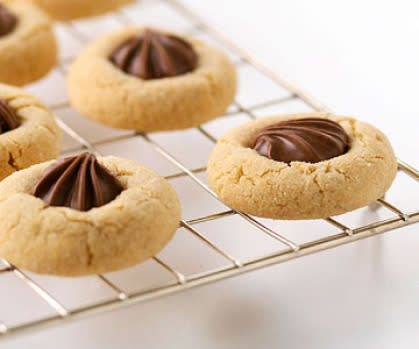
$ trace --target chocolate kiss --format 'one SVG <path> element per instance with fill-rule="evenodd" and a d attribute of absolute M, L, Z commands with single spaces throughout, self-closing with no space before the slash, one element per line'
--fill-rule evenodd
<path fill-rule="evenodd" d="M 191 45 L 185 41 L 178 37 L 155 32 L 148 29 L 139 36 L 132 38 L 125 42 L 115 50 L 111 56 L 111 61 L 123 71 L 142 79 L 156 79 L 181 75 L 194 70 L 197 66 L 198 57 Z"/>
<path fill-rule="evenodd" d="M 0 4 L 0 36 L 3 36 L 9 34 L 15 27 L 17 23 L 17 21 L 16 17 L 12 14 L 10 12 L 3 4 Z"/>
<path fill-rule="evenodd" d="M 40 198 L 50 206 L 59 206 L 72 208 L 81 211 L 87 211 L 94 207 L 99 207 L 104 205 L 115 199 L 123 190 L 122 186 L 114 176 L 103 166 L 99 163 L 93 154 L 86 152 L 75 156 L 69 157 L 59 160 L 46 169 L 41 178 L 33 190 L 33 195 Z"/>
<path fill-rule="evenodd" d="M 253 148 L 261 155 L 274 160 L 289 163 L 295 161 L 314 163 L 342 155 L 348 151 L 349 147 L 349 137 L 343 128 L 335 122 L 327 119 L 319 118 L 306 118 L 286 121 L 271 125 L 259 131 L 255 137 Z"/>
<path fill-rule="evenodd" d="M 3 133 L 10 131 L 19 127 L 20 123 L 18 117 L 13 109 L 11 109 L 11 108 L 6 100 L 0 99 L 0 134 Z"/>

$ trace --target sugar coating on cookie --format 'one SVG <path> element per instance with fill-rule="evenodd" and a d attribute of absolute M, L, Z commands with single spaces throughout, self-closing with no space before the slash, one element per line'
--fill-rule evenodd
<path fill-rule="evenodd" d="M 60 155 L 62 140 L 61 132 L 51 112 L 36 98 L 21 89 L 2 84 L 0 84 L 0 176 L 0 180 L 19 170 L 24 169 L 34 164 L 54 159 Z"/>
<path fill-rule="evenodd" d="M 390 143 L 384 134 L 371 125 L 352 118 L 320 113 L 275 116 L 259 119 L 234 129 L 217 142 L 208 163 L 208 175 L 210 186 L 227 205 L 242 212 L 262 217 L 278 219 L 312 219 L 323 218 L 344 213 L 362 207 L 383 196 L 392 184 L 397 172 L 397 162 Z M 342 127 L 349 137 L 350 148 L 341 155 L 326 160 L 313 163 L 300 161 L 283 162 L 274 160 L 262 155 L 254 148 L 255 138 L 262 129 L 280 122 L 307 118 L 321 118 L 334 121 Z"/>
<path fill-rule="evenodd" d="M 86 211 L 65 207 L 48 205 L 44 200 L 33 195 L 33 189 L 54 161 L 35 165 L 25 170 L 17 172 L 0 183 L 0 255 L 18 267 L 41 273 L 65 276 L 77 276 L 114 271 L 135 265 L 157 254 L 173 236 L 179 226 L 180 216 L 180 204 L 176 193 L 167 181 L 151 169 L 134 161 L 113 157 L 99 157 L 98 160 L 121 185 L 123 189 L 113 200 L 101 206 Z"/>
<path fill-rule="evenodd" d="M 191 45 L 198 58 L 197 67 L 191 71 L 174 76 L 149 79 L 143 79 L 127 72 L 114 63 L 115 51 L 128 41 L 144 34 L 146 28 L 128 28 L 115 33 L 107 34 L 92 44 L 76 59 L 71 68 L 68 77 L 68 87 L 70 103 L 83 115 L 93 120 L 115 128 L 132 129 L 141 132 L 147 132 L 182 129 L 193 127 L 222 115 L 233 100 L 236 93 L 236 74 L 235 67 L 222 52 L 202 42 L 180 35 L 175 36 Z M 170 36 L 175 35 L 161 30 L 151 29 L 155 32 Z"/>
<path fill-rule="evenodd" d="M 131 3 L 135 0 L 27 0 L 37 5 L 50 15 L 52 19 L 65 21 L 104 14 L 104 13 L 116 10 L 121 7 Z"/>
<path fill-rule="evenodd" d="M 57 45 L 51 21 L 47 15 L 35 5 L 22 1 L 8 1 L 4 2 L 0 2 L 3 8 L 0 20 L 3 33 L 0 37 L 0 82 L 17 86 L 21 86 L 35 81 L 45 76 L 55 65 L 57 61 Z M 10 26 L 10 15 L 15 21 L 14 25 Z"/>

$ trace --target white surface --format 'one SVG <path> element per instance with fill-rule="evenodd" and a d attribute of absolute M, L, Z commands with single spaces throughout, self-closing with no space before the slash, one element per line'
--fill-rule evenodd
<path fill-rule="evenodd" d="M 418 348 L 419 302 L 417 296 L 419 288 L 418 227 L 414 226 L 215 284 L 104 315 L 1 343 L 5 347 L 84 348 L 237 348 Z M 257 1 L 185 0 L 220 29 L 280 73 L 296 82 L 337 112 L 351 114 L 375 124 L 388 134 L 400 157 L 418 166 L 419 109 L 416 95 L 418 76 L 419 49 L 416 44 L 419 31 L 414 2 L 358 1 L 345 2 L 328 0 L 310 1 Z M 237 242 L 237 232 L 246 230 L 233 217 L 224 219 L 222 224 L 212 222 L 198 225 L 205 234 L 218 230 L 220 234 L 208 236 L 237 256 L 256 256 L 279 247 L 250 231 Z M 189 274 L 213 266 L 222 265 L 225 261 L 201 254 L 200 245 L 188 235 L 181 232 L 174 241 L 174 246 L 162 252 L 161 256 Z M 135 144 L 130 141 L 120 141 L 117 147 L 101 146 L 103 153 L 116 152 L 148 163 L 164 174 L 171 174 L 177 171 L 163 159 L 153 160 L 156 155 L 139 141 Z M 320 222 L 271 222 L 297 240 L 317 237 L 317 232 L 328 233 L 331 227 Z M 147 280 L 150 272 L 160 282 L 171 278 L 151 264 L 147 272 L 135 268 L 108 276 L 132 292 L 139 286 L 137 280 Z M 45 307 L 17 301 L 21 295 L 1 289 L 0 299 L 4 300 L 3 293 L 16 302 L 0 302 L 0 309 L 5 310 L 20 306 L 10 318 L 10 322 L 19 322 L 23 309 L 28 309 L 27 316 L 49 313 Z M 185 217 L 195 217 L 198 213 L 196 206 L 200 193 L 189 179 L 178 179 L 170 181 L 182 193 Z M 53 288 L 66 306 L 79 306 L 80 295 L 66 292 L 72 285 L 63 283 L 58 286 L 47 277 L 33 276 L 42 284 Z M 86 289 L 87 299 L 106 299 L 112 295 L 94 277 L 79 281 Z M 397 200 L 397 204 L 406 209 L 418 207 L 418 191 L 411 191 L 402 197 L 394 195 L 396 188 L 388 196 Z M 231 125 L 221 122 L 204 125 L 207 131 L 218 137 L 231 126 L 244 122 L 243 115 L 233 116 Z M 178 144 L 172 135 L 158 134 L 153 137 L 182 157 L 184 144 Z M 259 110 L 257 115 L 301 110 L 301 105 L 292 101 L 279 107 Z M 365 209 L 340 217 L 347 225 L 356 225 L 366 220 Z M 218 203 L 203 198 L 199 212 L 210 213 L 225 209 Z M 207 155 L 209 145 L 191 130 L 185 136 L 192 137 L 203 154 Z M 64 118 L 89 136 L 90 131 L 80 119 L 66 114 Z M 251 104 L 258 103 L 258 85 L 241 91 L 241 96 L 254 98 Z M 202 157 L 196 155 L 183 159 L 191 167 L 202 167 Z M 185 27 L 185 22 L 170 17 L 167 25 L 182 31 Z M 48 101 L 51 90 L 44 87 L 35 89 Z M 98 32 L 106 29 L 100 19 L 94 24 Z M 52 101 L 62 98 L 62 90 L 58 89 Z M 380 210 L 377 215 L 386 218 L 387 211 Z M 145 16 L 139 20 L 153 22 L 153 18 Z M 114 135 L 101 128 L 101 135 Z M 71 43 L 75 51 L 81 49 L 77 44 Z M 86 30 L 85 23 L 80 23 L 80 30 Z M 402 182 L 398 189 L 408 187 Z M 244 79 L 252 73 L 243 73 Z M 69 142 L 68 149 L 75 145 Z"/>

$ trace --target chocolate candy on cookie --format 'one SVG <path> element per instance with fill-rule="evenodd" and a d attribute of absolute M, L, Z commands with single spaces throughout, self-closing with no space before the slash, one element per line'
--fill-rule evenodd
<path fill-rule="evenodd" d="M 10 106 L 7 100 L 3 99 L 0 99 L 0 134 L 13 130 L 19 127 L 20 126 L 20 122 L 19 118 L 16 113 Z"/>
<path fill-rule="evenodd" d="M 103 206 L 116 198 L 120 194 L 123 189 L 121 185 L 111 173 L 102 165 L 97 160 L 94 154 L 86 153 L 62 159 L 52 164 L 45 172 L 33 190 L 33 195 L 40 198 L 50 206 L 58 206 L 67 207 L 83 211 L 87 211 L 95 207 Z"/>
<path fill-rule="evenodd" d="M 236 93 L 236 74 L 235 67 L 222 52 L 200 41 L 181 35 L 169 33 L 162 30 L 147 28 L 129 28 L 115 33 L 107 34 L 89 46 L 74 62 L 69 72 L 68 81 L 69 98 L 73 107 L 86 117 L 112 127 L 135 130 L 139 132 L 148 132 L 183 129 L 196 126 L 222 115 L 233 101 Z"/>
<path fill-rule="evenodd" d="M 397 162 L 391 146 L 385 135 L 371 125 L 352 118 L 320 113 L 275 116 L 256 120 L 232 130 L 218 142 L 209 160 L 208 167 L 208 175 L 210 186 L 227 205 L 242 212 L 257 216 L 280 219 L 310 219 L 323 218 L 344 213 L 362 207 L 383 196 L 394 180 L 397 170 Z"/>
<path fill-rule="evenodd" d="M 293 161 L 299 161 L 315 163 L 342 155 L 348 151 L 349 147 L 349 137 L 341 125 L 331 120 L 320 118 L 306 118 L 302 119 L 284 121 L 277 124 L 267 126 L 256 134 L 253 147 L 259 154 L 268 158 L 289 163 Z"/>
<path fill-rule="evenodd" d="M 115 50 L 111 56 L 111 61 L 121 70 L 129 74 L 145 80 L 172 77 L 185 74 L 192 71 L 197 67 L 198 61 L 197 55 L 193 48 L 189 43 L 182 39 L 173 35 L 168 35 L 147 29 L 144 32 L 137 36 L 128 40 Z"/>
<path fill-rule="evenodd" d="M 15 28 L 17 23 L 17 19 L 15 15 L 9 11 L 9 9 L 2 4 L 0 2 L 0 37 L 7 35 L 12 32 Z"/>

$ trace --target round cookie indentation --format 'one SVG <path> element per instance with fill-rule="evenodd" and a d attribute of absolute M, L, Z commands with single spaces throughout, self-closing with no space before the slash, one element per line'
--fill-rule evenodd
<path fill-rule="evenodd" d="M 199 41 L 180 35 L 176 35 L 191 44 L 198 57 L 198 66 L 194 71 L 174 77 L 149 80 L 143 80 L 127 74 L 114 65 L 109 58 L 118 47 L 129 39 L 144 32 L 144 28 L 129 28 L 118 32 L 106 35 L 88 47 L 74 62 L 69 72 L 68 81 L 69 98 L 72 106 L 83 115 L 93 120 L 112 127 L 136 130 L 140 132 L 149 132 L 182 129 L 193 127 L 222 115 L 233 100 L 236 92 L 236 72 L 234 66 L 223 53 L 216 49 Z"/>
<path fill-rule="evenodd" d="M 179 37 L 172 35 L 167 35 L 147 29 L 143 33 L 127 40 L 112 53 L 110 60 L 120 69 L 128 74 L 132 75 L 144 80 L 172 77 L 185 74 L 192 71 L 196 68 L 198 59 L 197 54 L 189 43 Z"/>
<path fill-rule="evenodd" d="M 97 158 L 120 183 L 124 189 L 114 200 L 103 206 L 84 212 L 64 207 L 50 207 L 42 200 L 31 195 L 31 191 L 51 162 L 43 163 L 13 174 L 0 184 L 0 255 L 18 267 L 30 270 L 34 272 L 66 276 L 76 276 L 109 272 L 132 266 L 157 254 L 173 236 L 179 225 L 180 217 L 180 204 L 177 195 L 168 182 L 155 172 L 147 167 L 133 161 L 112 157 Z"/>
<path fill-rule="evenodd" d="M 312 219 L 323 218 L 344 213 L 365 206 L 384 195 L 391 185 L 397 173 L 397 162 L 391 146 L 385 135 L 369 124 L 350 118 L 321 113 L 274 116 L 256 120 L 232 130 L 217 142 L 208 164 L 208 175 L 210 186 L 227 205 L 242 212 L 262 217 L 278 219 Z M 296 162 L 286 163 L 269 159 L 259 154 L 251 148 L 255 135 L 265 127 L 286 120 L 302 119 L 303 118 L 323 118 L 333 120 L 342 126 L 350 138 L 350 149 L 343 155 L 316 163 Z"/>
<path fill-rule="evenodd" d="M 257 133 L 252 147 L 261 155 L 274 160 L 289 163 L 295 161 L 300 161 L 314 163 L 330 159 L 331 158 L 342 155 L 349 149 L 349 138 L 344 129 L 338 124 L 331 120 L 320 118 L 305 118 L 303 119 L 291 120 L 282 122 L 267 126 Z"/>
<path fill-rule="evenodd" d="M 52 114 L 38 99 L 22 90 L 8 85 L 0 84 L 0 99 L 3 99 L 16 115 L 19 120 L 19 126 L 11 130 L 0 134 L 0 180 L 19 170 L 24 169 L 32 165 L 57 158 L 60 154 L 62 141 L 61 132 Z"/>
<path fill-rule="evenodd" d="M 114 176 L 103 166 L 98 161 L 95 155 L 89 152 L 85 152 L 80 154 L 63 158 L 55 162 L 49 167 L 45 171 L 39 181 L 32 190 L 32 194 L 36 197 L 40 198 L 50 206 L 66 207 L 82 211 L 88 211 L 93 208 L 102 206 L 114 200 L 123 190 L 122 186 Z"/>
<path fill-rule="evenodd" d="M 15 16 L 17 22 L 15 28 L 9 33 L 0 37 L 0 81 L 4 83 L 16 86 L 21 86 L 35 81 L 46 75 L 55 65 L 57 61 L 57 45 L 51 22 L 47 15 L 36 6 L 23 1 L 11 1 L 4 4 L 8 11 Z"/>

